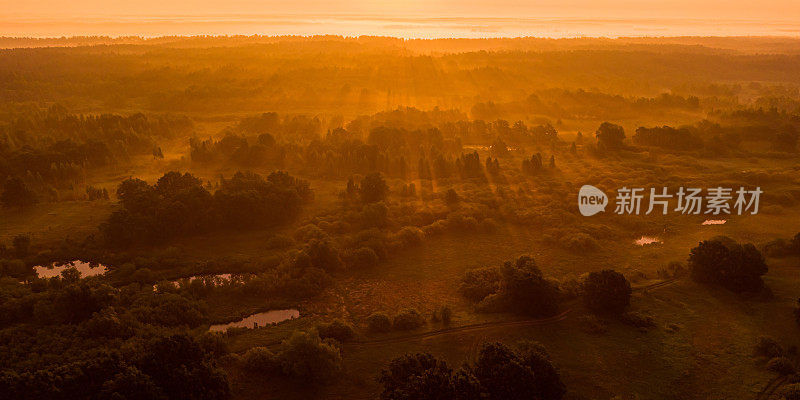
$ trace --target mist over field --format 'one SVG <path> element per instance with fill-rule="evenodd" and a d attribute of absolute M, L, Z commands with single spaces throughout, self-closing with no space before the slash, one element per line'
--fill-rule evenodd
<path fill-rule="evenodd" d="M 147 1 L 88 15 L 89 0 L 68 8 L 19 5 L 0 19 L 0 315 L 0 399 L 538 399 L 800 399 L 800 305 L 800 42 L 792 4 L 775 0 L 748 17 L 739 1 L 713 19 L 714 2 L 699 5 L 694 19 L 680 16 L 689 6 L 678 0 L 658 18 L 643 18 L 638 4 L 616 20 L 606 14 L 625 5 L 612 0 L 591 20 L 562 9 L 561 17 L 535 17 L 528 6 L 502 1 L 495 6 L 465 3 L 463 14 L 446 14 L 449 2 L 427 3 L 412 17 L 391 1 L 361 7 L 346 1 L 340 14 L 289 12 L 315 2 L 304 1 L 264 14 L 232 13 L 232 5 L 209 5 L 192 15 Z"/>

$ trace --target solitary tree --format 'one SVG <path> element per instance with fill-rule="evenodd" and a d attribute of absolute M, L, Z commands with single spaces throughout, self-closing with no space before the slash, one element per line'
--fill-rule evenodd
<path fill-rule="evenodd" d="M 613 270 L 603 270 L 599 272 L 593 272 L 588 276 L 584 285 L 584 301 L 587 307 L 594 312 L 602 314 L 621 314 L 629 306 L 632 289 L 626 278 L 621 274 Z"/>
<path fill-rule="evenodd" d="M 603 122 L 596 131 L 596 137 L 598 141 L 598 146 L 605 149 L 612 149 L 622 147 L 625 136 L 624 128 L 621 126 L 607 122 Z"/>
<path fill-rule="evenodd" d="M 382 175 L 378 172 L 374 172 L 367 175 L 362 179 L 360 187 L 360 196 L 362 200 L 367 203 L 377 202 L 385 199 L 388 191 L 388 187 Z"/>

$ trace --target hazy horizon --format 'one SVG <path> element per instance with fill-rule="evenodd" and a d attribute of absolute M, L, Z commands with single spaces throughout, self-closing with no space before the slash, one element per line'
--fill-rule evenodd
<path fill-rule="evenodd" d="M 421 38 L 465 37 L 469 38 L 534 36 L 555 38 L 589 36 L 595 37 L 646 36 L 800 36 L 800 3 L 788 0 L 768 0 L 759 3 L 757 7 L 746 1 L 616 0 L 599 3 L 586 0 L 570 0 L 558 2 L 527 2 L 514 0 L 432 1 L 372 1 L 348 0 L 333 4 L 316 0 L 300 0 L 292 2 L 234 0 L 222 3 L 203 0 L 169 2 L 145 1 L 112 4 L 93 0 L 75 1 L 66 8 L 51 0 L 40 0 L 23 3 L 6 4 L 0 20 L 0 36 L 49 37 L 97 35 L 118 36 L 213 35 L 311 35 L 328 34 L 349 36 L 370 35 Z"/>
<path fill-rule="evenodd" d="M 684 36 L 763 36 L 800 37 L 800 19 L 792 21 L 758 20 L 701 20 L 670 18 L 616 18 L 612 19 L 572 17 L 437 17 L 362 15 L 309 14 L 305 15 L 184 15 L 48 18 L 0 18 L 0 36 L 15 37 L 109 36 L 113 37 L 130 36 L 152 37 L 165 36 L 226 35 L 297 35 L 388 36 L 404 38 L 470 38 L 525 37 L 569 38 L 580 37 L 661 37 Z"/>

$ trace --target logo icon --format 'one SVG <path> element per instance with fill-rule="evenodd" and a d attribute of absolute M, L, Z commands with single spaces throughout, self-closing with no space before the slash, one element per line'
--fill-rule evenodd
<path fill-rule="evenodd" d="M 583 185 L 580 189 L 578 196 L 578 205 L 580 213 L 584 216 L 591 216 L 603 211 L 604 211 L 608 203 L 608 198 L 604 192 L 597 188 L 591 185 Z"/>

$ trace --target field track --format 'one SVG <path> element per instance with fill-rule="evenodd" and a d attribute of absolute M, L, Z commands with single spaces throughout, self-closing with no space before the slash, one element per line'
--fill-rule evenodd
<path fill-rule="evenodd" d="M 514 321 L 506 321 L 490 322 L 466 325 L 432 331 L 416 333 L 400 336 L 370 340 L 354 341 L 348 343 L 348 345 L 361 346 L 365 346 L 389 344 L 422 339 L 455 333 L 459 333 L 476 331 L 501 327 L 532 326 L 546 325 L 558 322 L 566 319 L 578 301 L 574 300 L 565 304 L 567 308 L 557 315 L 545 318 L 520 320 Z M 675 278 L 648 285 L 639 287 L 632 289 L 635 291 L 647 290 L 666 286 L 675 282 Z"/>

